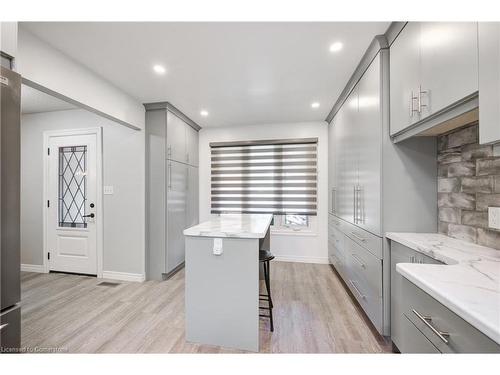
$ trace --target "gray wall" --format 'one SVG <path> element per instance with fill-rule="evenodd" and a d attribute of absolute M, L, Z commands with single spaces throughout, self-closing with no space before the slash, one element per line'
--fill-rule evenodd
<path fill-rule="evenodd" d="M 465 128 L 460 129 L 438 138 L 438 195 L 439 217 L 439 231 L 450 236 L 482 245 L 500 249 L 500 231 L 489 229 L 487 207 L 492 206 L 500 206 L 500 156 L 495 156 L 493 145 L 478 145 L 478 125 L 476 124 Z"/>
<path fill-rule="evenodd" d="M 145 250 L 145 144 L 144 131 L 133 130 L 84 110 L 72 110 L 23 115 L 21 119 L 21 263 L 39 265 L 43 264 L 42 253 L 43 230 L 42 226 L 43 194 L 43 131 L 50 130 L 99 127 L 103 127 L 103 183 L 114 187 L 114 195 L 104 195 L 104 245 L 103 270 L 139 274 L 144 274 Z"/>

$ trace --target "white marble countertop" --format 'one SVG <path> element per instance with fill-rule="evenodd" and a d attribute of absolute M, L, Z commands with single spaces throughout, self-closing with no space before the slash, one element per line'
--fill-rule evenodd
<path fill-rule="evenodd" d="M 273 218 L 273 214 L 223 214 L 219 216 L 214 216 L 209 220 L 184 230 L 183 232 L 185 236 L 216 237 L 247 238 L 264 238 Z"/>
<path fill-rule="evenodd" d="M 500 250 L 490 248 L 451 238 L 445 235 L 430 233 L 387 233 L 386 237 L 423 254 L 445 263 L 441 265 L 402 263 L 397 264 L 396 269 L 399 273 L 500 345 Z"/>

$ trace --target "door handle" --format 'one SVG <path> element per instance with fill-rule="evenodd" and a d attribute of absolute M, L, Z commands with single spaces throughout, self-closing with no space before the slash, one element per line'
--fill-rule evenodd
<path fill-rule="evenodd" d="M 94 218 L 95 216 L 95 214 L 94 213 L 90 213 L 92 214 L 84 215 L 82 216 L 85 217 Z"/>

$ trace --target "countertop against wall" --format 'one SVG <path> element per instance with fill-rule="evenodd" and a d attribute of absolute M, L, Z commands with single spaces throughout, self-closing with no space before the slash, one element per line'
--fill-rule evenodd
<path fill-rule="evenodd" d="M 429 233 L 387 233 L 386 237 L 401 244 L 444 263 L 444 265 L 428 264 L 398 263 L 395 270 L 479 330 L 496 342 L 500 344 L 500 250 L 486 247 L 455 239 L 441 234 Z"/>

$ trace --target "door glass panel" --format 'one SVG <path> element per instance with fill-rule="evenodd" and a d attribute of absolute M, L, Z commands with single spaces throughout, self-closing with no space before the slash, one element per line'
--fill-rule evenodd
<path fill-rule="evenodd" d="M 59 148 L 59 187 L 58 191 L 59 217 L 59 227 L 69 227 L 86 228 L 87 224 L 84 217 L 86 210 L 86 188 L 87 146 L 68 146 Z"/>

